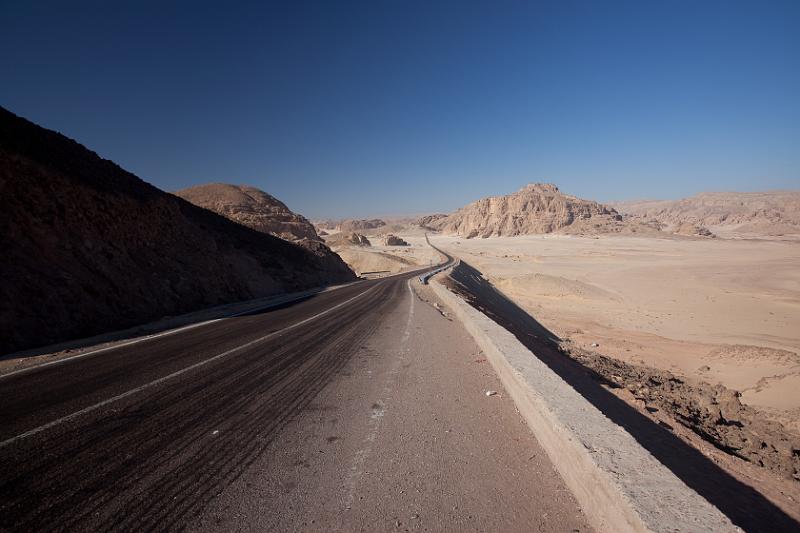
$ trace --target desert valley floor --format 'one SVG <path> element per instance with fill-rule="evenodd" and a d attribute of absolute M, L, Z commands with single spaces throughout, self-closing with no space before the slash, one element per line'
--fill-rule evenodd
<path fill-rule="evenodd" d="M 491 282 L 562 338 L 569 338 L 583 346 L 622 360 L 665 369 L 693 379 L 723 384 L 742 393 L 742 400 L 800 432 L 800 269 L 800 242 L 793 240 L 757 240 L 629 237 L 625 236 L 584 237 L 549 235 L 466 239 L 449 236 L 434 236 L 431 241 L 477 267 Z"/>

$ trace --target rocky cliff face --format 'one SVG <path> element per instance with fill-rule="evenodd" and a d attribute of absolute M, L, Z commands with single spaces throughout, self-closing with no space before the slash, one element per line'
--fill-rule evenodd
<path fill-rule="evenodd" d="M 294 241 L 302 239 L 321 240 L 311 223 L 304 217 L 293 212 L 284 204 L 271 195 L 254 187 L 219 183 L 212 184 L 200 185 L 177 191 L 174 194 L 200 207 L 208 209 L 239 223 L 261 232 L 270 234 L 283 239 Z"/>
<path fill-rule="evenodd" d="M 0 108 L 0 251 L 0 353 L 86 336 L 208 306 L 356 279 L 343 262 L 328 262 L 313 251 L 243 226 L 158 189 L 62 135 L 37 126 Z"/>
<path fill-rule="evenodd" d="M 442 219 L 447 218 L 448 215 L 444 214 L 434 214 L 421 217 L 417 219 L 416 224 L 420 227 L 424 229 L 431 229 L 435 230 L 437 221 Z"/>
<path fill-rule="evenodd" d="M 614 203 L 616 208 L 635 219 L 646 221 L 655 221 L 669 228 L 677 229 L 686 224 L 702 227 L 721 228 L 735 228 L 742 232 L 766 234 L 800 234 L 800 191 L 775 191 L 748 193 L 724 192 L 703 193 L 687 198 L 674 201 L 639 201 Z"/>
<path fill-rule="evenodd" d="M 580 233 L 597 233 L 621 231 L 624 226 L 621 216 L 613 209 L 593 201 L 584 200 L 561 193 L 554 184 L 529 184 L 517 192 L 509 195 L 485 198 L 472 203 L 443 218 L 434 218 L 425 220 L 426 226 L 447 233 L 454 233 L 467 237 L 512 236 L 516 235 L 549 233 L 558 231 Z"/>

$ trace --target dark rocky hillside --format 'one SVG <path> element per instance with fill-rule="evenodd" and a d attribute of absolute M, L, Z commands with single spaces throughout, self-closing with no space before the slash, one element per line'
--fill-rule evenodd
<path fill-rule="evenodd" d="M 325 249 L 308 249 L 243 226 L 158 189 L 61 134 L 42 128 L 0 107 L 0 337 L 0 353 L 86 336 L 213 305 L 356 279 L 353 273 L 338 257 Z"/>

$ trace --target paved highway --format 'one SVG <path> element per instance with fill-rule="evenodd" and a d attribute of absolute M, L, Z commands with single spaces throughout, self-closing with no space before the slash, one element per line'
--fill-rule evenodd
<path fill-rule="evenodd" d="M 231 318 L 89 356 L 0 378 L 0 531 L 203 530 L 345 530 L 588 530 L 585 518 L 504 394 L 488 398 L 483 391 L 503 389 L 464 330 L 419 298 L 433 297 L 415 280 L 419 272 L 358 283 L 266 311 Z"/>

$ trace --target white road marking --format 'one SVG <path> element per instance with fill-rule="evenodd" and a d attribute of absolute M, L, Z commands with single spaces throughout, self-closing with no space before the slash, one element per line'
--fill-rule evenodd
<path fill-rule="evenodd" d="M 73 360 L 139 343 L 161 337 L 167 336 L 195 328 L 232 318 L 269 309 L 277 306 L 296 301 L 318 293 L 305 292 L 288 299 L 282 300 L 277 300 L 264 306 L 218 318 L 200 322 L 154 334 L 136 338 L 132 340 L 110 346 L 39 364 L 34 365 L 0 375 L 0 380 L 13 375 L 53 365 L 61 364 Z"/>
<path fill-rule="evenodd" d="M 4 374 L 0 375 L 0 379 L 6 378 L 16 374 L 31 371 L 36 369 L 58 364 L 96 354 L 116 349 L 160 337 L 169 335 L 223 320 L 225 318 L 219 318 L 185 326 L 172 330 L 142 337 L 111 346 L 55 360 L 27 367 Z"/>
<path fill-rule="evenodd" d="M 379 283 L 347 300 L 308 318 L 279 330 L 266 335 L 225 352 L 221 353 L 145 384 L 113 397 L 102 401 L 70 414 L 0 442 L 0 449 L 19 440 L 36 434 L 71 420 L 98 409 L 104 406 L 133 395 L 144 390 L 160 384 L 185 373 L 244 349 L 286 332 L 314 320 L 351 302 L 378 287 Z"/>
<path fill-rule="evenodd" d="M 408 318 L 403 336 L 401 341 L 404 345 L 410 337 L 410 327 L 412 319 L 414 314 L 415 294 L 412 289 L 411 284 L 412 279 L 407 280 L 407 285 L 410 295 L 411 300 Z"/>

